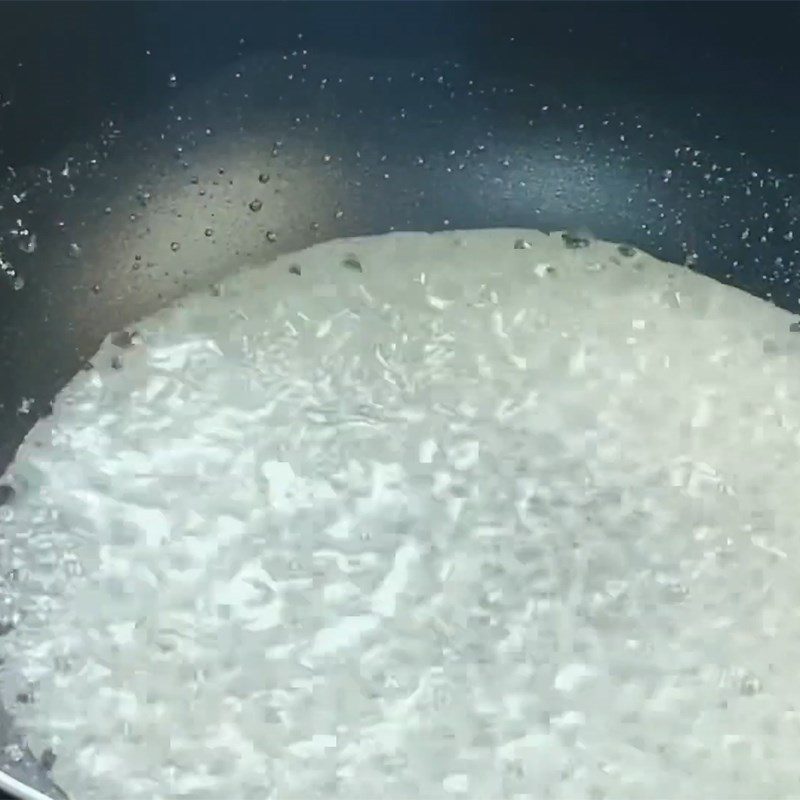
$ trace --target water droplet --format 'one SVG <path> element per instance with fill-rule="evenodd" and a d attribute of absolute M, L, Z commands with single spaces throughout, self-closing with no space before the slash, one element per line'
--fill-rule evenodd
<path fill-rule="evenodd" d="M 207 136 L 211 136 L 213 132 L 211 128 L 206 128 L 205 131 L 205 135 Z"/>
<path fill-rule="evenodd" d="M 81 248 L 77 243 L 73 242 L 68 245 L 68 253 L 69 257 L 75 259 L 79 258 L 81 254 Z"/>
<path fill-rule="evenodd" d="M 204 231 L 204 235 L 207 237 L 211 237 L 213 234 L 213 229 L 211 228 L 206 228 Z"/>
<path fill-rule="evenodd" d="M 23 289 L 25 285 L 25 281 L 23 277 L 19 274 L 15 276 L 12 285 L 14 290 L 19 291 Z"/>
<path fill-rule="evenodd" d="M 270 175 L 267 173 L 261 172 L 258 177 L 258 181 L 263 184 L 264 184 L 268 183 L 270 179 Z"/>
<path fill-rule="evenodd" d="M 514 245 L 514 249 L 517 250 L 529 249 L 532 247 L 531 243 L 524 239 L 519 238 L 515 241 Z"/>
<path fill-rule="evenodd" d="M 363 267 L 359 260 L 354 255 L 350 255 L 341 261 L 343 267 L 359 272 L 363 272 Z"/>
<path fill-rule="evenodd" d="M 177 78 L 176 74 L 172 73 L 171 73 L 168 78 L 168 86 L 171 88 L 175 88 L 177 85 Z"/>
<path fill-rule="evenodd" d="M 172 241 L 170 245 L 170 249 L 174 252 L 175 252 L 179 251 L 181 246 L 179 242 L 175 241 Z"/>
<path fill-rule="evenodd" d="M 262 209 L 263 205 L 262 201 L 256 198 L 249 203 L 249 207 L 252 212 L 258 212 Z"/>
<path fill-rule="evenodd" d="M 272 231 L 267 231 L 266 233 L 266 237 L 267 241 L 271 243 L 275 243 L 277 240 L 277 235 Z"/>
<path fill-rule="evenodd" d="M 13 763 L 19 763 L 24 757 L 24 752 L 21 746 L 17 743 L 12 743 L 3 747 L 3 752 L 7 759 Z"/>

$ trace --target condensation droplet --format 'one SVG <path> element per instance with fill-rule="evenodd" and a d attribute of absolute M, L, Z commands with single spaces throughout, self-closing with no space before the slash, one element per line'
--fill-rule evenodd
<path fill-rule="evenodd" d="M 21 251 L 27 254 L 31 254 L 36 251 L 37 243 L 37 239 L 36 234 L 30 234 L 29 238 L 24 238 L 20 240 L 18 246 Z"/>
<path fill-rule="evenodd" d="M 262 200 L 256 198 L 249 203 L 249 207 L 252 212 L 259 212 L 263 206 Z"/>

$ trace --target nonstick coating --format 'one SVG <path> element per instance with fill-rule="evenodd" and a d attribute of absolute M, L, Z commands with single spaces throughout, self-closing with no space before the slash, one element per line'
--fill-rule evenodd
<path fill-rule="evenodd" d="M 0 464 L 4 469 L 24 435 L 105 335 L 240 266 L 336 237 L 409 230 L 511 226 L 579 230 L 644 248 L 796 310 L 799 301 L 800 183 L 798 5 L 761 3 L 613 4 L 329 3 L 3 4 L 0 9 L 0 246 L 7 267 L 0 280 Z M 0 728 L 12 737 L 10 722 L 0 717 Z"/>

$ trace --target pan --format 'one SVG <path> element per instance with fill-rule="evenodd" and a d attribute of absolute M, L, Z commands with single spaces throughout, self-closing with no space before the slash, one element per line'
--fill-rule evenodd
<path fill-rule="evenodd" d="M 795 312 L 800 300 L 798 143 L 800 58 L 794 40 L 799 8 L 793 3 L 201 3 L 9 3 L 0 8 L 0 416 L 0 470 L 7 469 L 27 431 L 50 413 L 56 393 L 91 360 L 101 340 L 187 294 L 214 285 L 245 264 L 260 263 L 332 239 L 390 232 L 515 228 L 579 232 L 646 251 Z M 63 797 L 48 775 L 55 753 L 30 752 L 13 715 L 19 696 L 0 715 L 2 787 L 13 798 Z M 0 502 L 11 507 L 15 489 L 6 481 Z M 12 631 L 15 620 L 0 617 L 3 632 Z M 4 581 L 14 580 L 7 559 Z"/>

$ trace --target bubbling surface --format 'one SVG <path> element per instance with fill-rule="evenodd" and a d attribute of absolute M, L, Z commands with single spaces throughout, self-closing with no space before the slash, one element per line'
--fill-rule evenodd
<path fill-rule="evenodd" d="M 800 694 L 794 666 L 800 656 L 800 582 L 796 577 L 800 426 L 800 342 L 785 311 L 687 270 L 615 244 L 533 231 L 493 230 L 336 240 L 241 273 L 106 340 L 92 363 L 59 394 L 53 415 L 35 425 L 5 477 L 15 496 L 0 509 L 5 613 L 15 627 L 4 638 L 3 694 L 35 751 L 54 750 L 54 780 L 81 800 L 179 798 L 523 797 L 527 798 L 796 797 Z"/>

